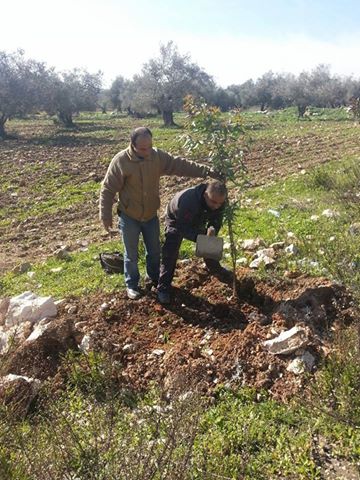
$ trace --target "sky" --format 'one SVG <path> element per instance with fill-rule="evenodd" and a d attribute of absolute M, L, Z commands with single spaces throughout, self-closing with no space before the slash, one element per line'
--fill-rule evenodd
<path fill-rule="evenodd" d="M 25 50 L 25 56 L 43 62 L 59 71 L 72 69 L 76 67 L 85 69 L 92 73 L 102 70 L 105 86 L 109 86 L 118 74 L 130 79 L 135 74 L 140 73 L 145 62 L 159 55 L 159 46 L 173 40 L 181 54 L 189 54 L 191 59 L 206 71 L 222 87 L 242 83 L 251 78 L 254 80 L 270 70 L 277 73 L 309 71 L 321 63 L 329 65 L 332 74 L 360 78 L 360 0 L 151 0 L 60 0 L 5 0 L 1 6 L 0 37 L 0 51 L 13 52 L 19 48 Z"/>

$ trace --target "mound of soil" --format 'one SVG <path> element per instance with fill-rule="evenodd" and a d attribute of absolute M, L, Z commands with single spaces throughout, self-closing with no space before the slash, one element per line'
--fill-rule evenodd
<path fill-rule="evenodd" d="M 238 271 L 237 298 L 232 296 L 232 284 L 208 274 L 200 261 L 181 264 L 173 294 L 173 301 L 168 307 L 157 303 L 155 291 L 146 292 L 139 301 L 127 300 L 124 290 L 114 294 L 99 294 L 70 300 L 70 304 L 62 305 L 55 323 L 59 332 L 63 323 L 66 327 L 64 341 L 52 335 L 51 353 L 47 335 L 41 336 L 27 348 L 23 345 L 13 353 L 9 363 L 11 372 L 43 379 L 51 376 L 57 384 L 66 381 L 61 369 L 61 354 L 68 348 L 73 348 L 74 340 L 78 345 L 84 334 L 88 336 L 90 349 L 107 352 L 121 367 L 122 383 L 138 391 L 146 389 L 154 380 L 169 392 L 181 388 L 196 388 L 205 393 L 211 393 L 217 385 L 247 385 L 268 389 L 276 399 L 286 400 L 304 387 L 304 375 L 296 375 L 287 370 L 289 363 L 299 352 L 288 355 L 272 355 L 264 347 L 262 342 L 295 325 L 304 325 L 310 331 L 309 342 L 305 349 L 314 356 L 317 362 L 327 353 L 336 328 L 351 322 L 354 316 L 351 300 L 343 288 L 325 279 L 302 277 L 275 282 L 271 285 L 252 278 L 250 271 L 243 269 Z M 73 325 L 71 334 L 67 327 Z"/>

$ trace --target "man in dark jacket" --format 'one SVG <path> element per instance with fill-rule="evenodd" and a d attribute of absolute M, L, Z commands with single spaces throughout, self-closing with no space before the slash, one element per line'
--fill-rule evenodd
<path fill-rule="evenodd" d="M 176 194 L 168 204 L 165 219 L 165 240 L 162 250 L 162 261 L 160 269 L 160 274 L 158 286 L 158 298 L 159 302 L 165 304 L 170 303 L 170 290 L 177 262 L 179 251 L 183 238 L 196 242 L 197 234 L 217 235 L 221 227 L 227 191 L 225 185 L 219 181 L 213 181 L 209 183 L 203 183 L 197 186 L 183 190 Z M 229 272 L 222 267 L 219 262 L 209 259 L 205 259 L 205 263 L 211 273 Z"/>

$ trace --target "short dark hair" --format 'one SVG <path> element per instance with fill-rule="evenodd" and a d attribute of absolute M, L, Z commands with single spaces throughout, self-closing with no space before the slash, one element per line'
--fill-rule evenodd
<path fill-rule="evenodd" d="M 138 137 L 148 136 L 148 137 L 152 138 L 152 133 L 150 129 L 146 127 L 139 127 L 135 129 L 131 132 L 131 134 L 130 138 L 132 146 L 136 146 L 136 142 Z"/>
<path fill-rule="evenodd" d="M 218 180 L 213 180 L 207 184 L 206 191 L 210 193 L 215 193 L 221 196 L 227 196 L 227 189 L 226 185 L 222 182 Z"/>

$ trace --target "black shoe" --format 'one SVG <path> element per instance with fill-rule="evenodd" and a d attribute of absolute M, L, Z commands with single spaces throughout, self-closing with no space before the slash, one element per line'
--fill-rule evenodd
<path fill-rule="evenodd" d="M 157 297 L 158 301 L 162 304 L 169 304 L 170 302 L 170 294 L 168 292 L 160 291 L 159 291 L 157 295 Z"/>

